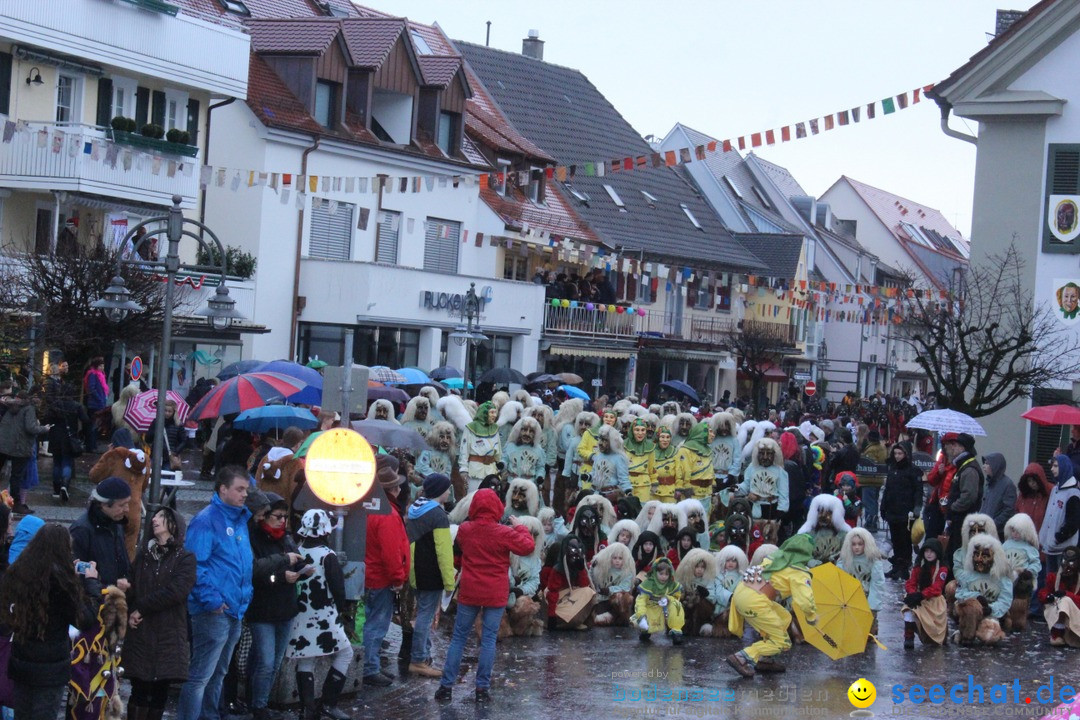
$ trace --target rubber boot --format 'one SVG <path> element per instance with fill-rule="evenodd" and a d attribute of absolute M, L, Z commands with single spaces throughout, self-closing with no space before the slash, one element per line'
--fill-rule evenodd
<path fill-rule="evenodd" d="M 914 639 L 916 631 L 916 623 L 912 621 L 904 623 L 904 648 L 908 650 L 914 649 Z"/>
<path fill-rule="evenodd" d="M 347 680 L 346 676 L 331 667 L 324 681 L 319 705 L 320 715 L 339 720 L 349 720 L 352 716 L 336 707 L 341 693 Z"/>
<path fill-rule="evenodd" d="M 296 671 L 296 678 L 297 692 L 299 696 L 301 706 L 299 716 L 299 720 L 319 720 L 319 711 L 315 696 L 315 682 L 313 673 Z"/>

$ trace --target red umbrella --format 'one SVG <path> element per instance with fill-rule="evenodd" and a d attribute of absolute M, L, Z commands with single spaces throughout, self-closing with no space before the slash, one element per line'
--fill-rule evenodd
<path fill-rule="evenodd" d="M 1080 408 L 1069 405 L 1059 404 L 1054 405 L 1035 407 L 1023 414 L 1022 417 L 1031 421 L 1038 425 L 1080 425 Z"/>
<path fill-rule="evenodd" d="M 152 389 L 138 394 L 130 398 L 124 412 L 124 420 L 135 430 L 141 433 L 147 431 L 157 415 L 157 406 L 158 390 Z M 188 405 L 180 394 L 169 389 L 166 393 L 167 400 L 173 400 L 177 406 L 176 420 L 181 426 L 185 423 L 190 409 Z"/>
<path fill-rule="evenodd" d="M 266 372 L 253 372 L 239 375 L 224 382 L 207 394 L 192 410 L 191 417 L 200 420 L 238 413 L 251 408 L 265 406 L 268 402 L 290 396 L 308 386 L 304 381 L 278 373 Z"/>

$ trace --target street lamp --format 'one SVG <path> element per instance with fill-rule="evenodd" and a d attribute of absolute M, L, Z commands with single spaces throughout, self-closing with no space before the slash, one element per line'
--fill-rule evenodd
<path fill-rule="evenodd" d="M 474 322 L 479 321 L 480 311 L 480 300 L 475 291 L 475 283 L 471 283 L 462 305 L 461 317 L 466 322 L 466 326 L 458 326 L 449 336 L 458 346 L 466 346 L 466 352 L 463 385 L 463 397 L 468 399 L 468 391 L 470 371 L 470 361 L 473 349 L 477 344 L 490 339 L 481 332 L 478 323 L 474 328 Z"/>
<path fill-rule="evenodd" d="M 125 236 L 121 244 L 122 249 L 145 227 L 146 232 L 132 249 L 132 259 L 118 258 L 116 272 L 102 298 L 90 306 L 102 310 L 111 322 L 120 322 L 133 312 L 139 312 L 144 309 L 133 300 L 120 270 L 124 265 L 165 275 L 166 281 L 163 326 L 163 341 L 156 378 L 158 387 L 155 427 L 152 450 L 151 504 L 160 504 L 164 435 L 164 416 L 171 345 L 175 279 L 181 269 L 191 272 L 211 272 L 221 275 L 215 295 L 208 301 L 207 308 L 194 313 L 205 318 L 215 330 L 226 330 L 234 319 L 243 319 L 243 315 L 238 312 L 225 284 L 226 276 L 225 248 L 215 234 L 201 222 L 184 218 L 180 205 L 183 197 L 175 195 L 168 215 L 148 219 L 136 225 Z M 195 239 L 212 256 L 221 260 L 215 265 L 181 264 L 179 256 L 179 242 L 185 236 Z M 167 255 L 157 260 L 146 260 L 138 256 L 138 248 L 158 236 L 165 236 L 168 242 Z M 144 525 L 144 541 L 152 534 L 150 522 Z M 209 242 L 201 235 L 209 236 Z"/>

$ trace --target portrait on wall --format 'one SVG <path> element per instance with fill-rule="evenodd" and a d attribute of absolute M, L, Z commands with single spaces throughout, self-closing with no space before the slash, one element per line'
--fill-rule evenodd
<path fill-rule="evenodd" d="M 1047 211 L 1047 220 L 1050 231 L 1056 239 L 1062 242 L 1070 242 L 1080 234 L 1080 196 L 1070 195 L 1050 195 Z"/>
<path fill-rule="evenodd" d="M 1053 281 L 1054 294 L 1054 314 L 1065 323 L 1070 325 L 1080 320 L 1080 278 L 1074 280 L 1058 278 Z"/>

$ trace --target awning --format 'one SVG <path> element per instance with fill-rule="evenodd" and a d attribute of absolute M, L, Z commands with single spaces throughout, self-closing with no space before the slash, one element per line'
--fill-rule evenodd
<path fill-rule="evenodd" d="M 552 345 L 549 352 L 554 355 L 559 355 L 579 357 L 597 358 L 629 359 L 634 353 L 628 350 L 618 350 L 602 348 L 580 348 Z"/>
<path fill-rule="evenodd" d="M 764 375 L 762 379 L 766 382 L 782 383 L 787 382 L 788 377 L 780 367 L 768 362 L 765 366 Z M 737 374 L 737 379 L 748 381 L 752 379 L 740 369 Z"/>
<path fill-rule="evenodd" d="M 644 358 L 660 358 L 682 360 L 699 361 L 719 364 L 723 367 L 726 362 L 731 360 L 730 354 L 725 351 L 718 351 L 714 352 L 689 350 L 681 350 L 674 348 L 659 348 L 645 346 L 640 352 L 640 356 Z M 732 363 L 731 368 L 735 368 Z"/>

